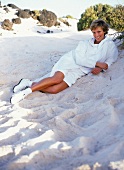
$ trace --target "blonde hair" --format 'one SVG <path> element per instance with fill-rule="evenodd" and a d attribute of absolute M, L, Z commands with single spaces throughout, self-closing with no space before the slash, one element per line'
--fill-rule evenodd
<path fill-rule="evenodd" d="M 105 33 L 105 36 L 107 34 L 109 29 L 109 25 L 103 20 L 102 19 L 98 19 L 98 20 L 93 21 L 90 26 L 91 31 L 97 28 L 97 27 L 101 27 L 102 29 Z"/>

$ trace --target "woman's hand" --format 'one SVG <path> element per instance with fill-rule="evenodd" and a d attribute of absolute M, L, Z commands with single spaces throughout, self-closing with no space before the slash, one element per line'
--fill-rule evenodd
<path fill-rule="evenodd" d="M 97 67 L 95 67 L 91 72 L 91 73 L 96 75 L 100 73 L 102 70 L 101 68 Z"/>
<path fill-rule="evenodd" d="M 102 69 L 107 70 L 108 68 L 108 64 L 101 62 L 97 62 L 96 65 L 96 67 L 98 67 Z"/>

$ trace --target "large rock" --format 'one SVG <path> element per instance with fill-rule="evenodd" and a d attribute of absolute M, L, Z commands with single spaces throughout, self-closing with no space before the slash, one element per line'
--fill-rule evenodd
<path fill-rule="evenodd" d="M 6 5 L 14 9 L 20 9 L 20 8 L 13 4 L 10 4 Z"/>
<path fill-rule="evenodd" d="M 53 12 L 45 10 L 44 10 L 40 11 L 40 13 L 42 15 L 38 16 L 38 18 L 39 22 L 44 26 L 50 27 L 55 25 L 56 21 L 57 21 L 57 17 Z"/>
<path fill-rule="evenodd" d="M 6 7 L 4 8 L 3 8 L 6 12 L 6 13 L 10 12 L 8 8 Z"/>
<path fill-rule="evenodd" d="M 29 10 L 17 10 L 19 11 L 15 14 L 19 17 L 22 18 L 30 18 L 31 17 L 30 12 Z"/>
<path fill-rule="evenodd" d="M 24 9 L 24 11 L 28 12 L 30 15 L 31 10 L 30 12 L 30 9 Z"/>
<path fill-rule="evenodd" d="M 12 30 L 13 23 L 8 19 L 5 19 L 2 23 L 1 27 L 6 30 Z"/>
<path fill-rule="evenodd" d="M 21 19 L 19 18 L 13 18 L 12 21 L 14 24 L 21 24 Z"/>

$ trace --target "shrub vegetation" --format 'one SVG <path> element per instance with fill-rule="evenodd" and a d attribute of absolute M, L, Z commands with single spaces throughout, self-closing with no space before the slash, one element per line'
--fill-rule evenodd
<path fill-rule="evenodd" d="M 124 31 L 124 6 L 120 5 L 116 5 L 116 7 L 113 7 L 109 5 L 105 4 L 104 5 L 102 4 L 98 4 L 94 6 L 91 6 L 85 10 L 85 12 L 81 14 L 81 18 L 80 18 L 78 23 L 77 24 L 78 31 L 89 29 L 90 25 L 92 21 L 98 19 L 102 19 L 106 21 L 110 26 L 110 28 L 115 29 L 115 30 L 120 32 Z"/>

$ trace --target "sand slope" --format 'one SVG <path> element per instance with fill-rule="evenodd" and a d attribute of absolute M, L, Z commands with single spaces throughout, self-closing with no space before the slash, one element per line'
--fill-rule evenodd
<path fill-rule="evenodd" d="M 98 76 L 90 75 L 84 77 L 79 80 L 71 87 L 58 94 L 45 94 L 38 92 L 29 95 L 26 99 L 15 105 L 11 105 L 9 101 L 12 94 L 12 87 L 22 78 L 28 78 L 34 80 L 49 72 L 53 66 L 63 54 L 75 48 L 80 40 L 91 37 L 90 31 L 79 32 L 67 30 L 61 32 L 59 31 L 52 34 L 38 34 L 36 30 L 40 27 L 33 27 L 34 31 L 25 29 L 24 33 L 18 29 L 13 32 L 9 32 L 5 31 L 0 28 L 2 35 L 0 38 L 0 51 L 1 55 L 0 70 L 0 149 L 0 170 L 64 170 L 79 170 L 100 169 L 104 170 L 111 169 L 115 169 L 124 170 L 124 85 L 124 51 L 120 51 L 118 61 L 112 65 L 108 71 L 104 73 L 100 73 Z"/>

